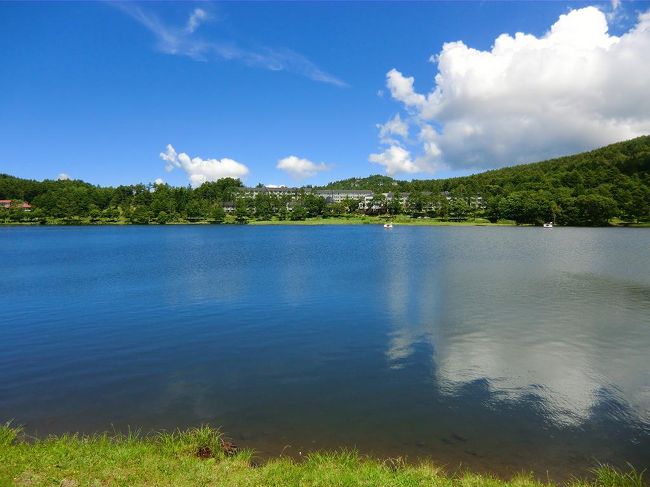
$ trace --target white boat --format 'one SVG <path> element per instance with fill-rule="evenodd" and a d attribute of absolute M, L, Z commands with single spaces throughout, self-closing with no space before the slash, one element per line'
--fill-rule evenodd
<path fill-rule="evenodd" d="M 544 223 L 543 226 L 545 228 L 553 228 L 553 222 L 547 222 L 549 223 Z"/>
<path fill-rule="evenodd" d="M 384 226 L 384 228 L 393 228 L 393 224 L 391 223 L 385 223 Z"/>

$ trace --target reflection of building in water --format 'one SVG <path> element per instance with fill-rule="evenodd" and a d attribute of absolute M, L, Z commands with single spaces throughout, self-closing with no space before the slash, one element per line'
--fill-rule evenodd
<path fill-rule="evenodd" d="M 393 328 L 389 341 L 389 348 L 386 353 L 391 368 L 402 368 L 404 361 L 413 354 L 415 345 L 420 342 L 433 344 L 436 340 L 439 308 L 438 303 L 444 291 L 440 282 L 441 274 L 438 269 L 431 270 L 418 264 L 423 260 L 430 259 L 435 262 L 435 256 L 429 254 L 432 247 L 427 245 L 426 241 L 417 242 L 397 234 L 386 242 L 386 262 L 390 262 L 386 301 L 392 316 Z M 414 244 L 419 245 L 417 249 L 412 248 Z"/>

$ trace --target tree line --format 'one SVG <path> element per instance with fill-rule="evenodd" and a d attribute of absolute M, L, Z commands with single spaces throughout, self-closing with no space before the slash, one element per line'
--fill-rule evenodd
<path fill-rule="evenodd" d="M 216 223 L 227 221 L 245 223 L 251 219 L 299 220 L 312 217 L 334 217 L 364 213 L 395 215 L 425 216 L 454 220 L 482 217 L 491 221 L 512 220 L 519 224 L 539 224 L 547 220 L 566 225 L 596 226 L 605 225 L 613 218 L 628 222 L 650 221 L 650 135 L 587 152 L 537 163 L 514 166 L 458 178 L 403 181 L 380 175 L 349 179 L 328 184 L 324 189 L 361 189 L 374 191 L 371 202 L 352 198 L 329 204 L 326 199 L 312 192 L 312 188 L 302 188 L 295 196 L 260 192 L 253 198 L 247 195 L 240 180 L 228 178 L 206 183 L 197 188 L 147 184 L 101 187 L 77 180 L 54 180 L 36 181 L 0 174 L 0 200 L 31 203 L 32 210 L 27 212 L 17 203 L 6 209 L 0 208 L 0 222 L 18 221 L 50 223 L 132 223 L 137 224 L 206 221 Z"/>
<path fill-rule="evenodd" d="M 628 222 L 647 221 L 650 217 L 650 136 L 643 136 L 631 140 L 614 144 L 588 152 L 541 162 L 507 167 L 464 177 L 444 179 L 400 181 L 384 176 L 373 176 L 361 179 L 355 178 L 331 183 L 326 187 L 334 189 L 366 188 L 376 192 L 395 191 L 436 195 L 445 192 L 457 198 L 466 199 L 479 194 L 484 202 L 483 216 L 493 221 L 507 219 L 522 224 L 536 224 L 550 220 L 561 224 L 591 226 L 605 225 L 612 217 Z"/>

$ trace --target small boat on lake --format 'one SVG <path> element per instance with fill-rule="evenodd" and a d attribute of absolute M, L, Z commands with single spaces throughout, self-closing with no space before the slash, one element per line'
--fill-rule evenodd
<path fill-rule="evenodd" d="M 384 224 L 384 228 L 393 228 L 393 224 L 389 222 Z"/>
<path fill-rule="evenodd" d="M 549 223 L 544 223 L 543 226 L 545 228 L 553 228 L 553 222 L 547 222 Z"/>

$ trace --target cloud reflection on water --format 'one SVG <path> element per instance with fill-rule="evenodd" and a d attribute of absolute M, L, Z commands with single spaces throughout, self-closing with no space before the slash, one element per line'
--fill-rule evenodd
<path fill-rule="evenodd" d="M 386 246 L 386 255 L 391 255 L 390 280 L 385 293 L 393 324 L 386 353 L 389 366 L 394 369 L 403 368 L 420 343 L 431 349 L 432 384 L 442 395 L 456 395 L 467 384 L 483 380 L 491 393 L 489 407 L 501 407 L 506 402 L 524 401 L 532 395 L 542 400 L 547 420 L 559 426 L 577 426 L 589 420 L 604 399 L 627 404 L 640 423 L 650 425 L 650 378 L 639 370 L 649 370 L 647 334 L 647 324 L 635 322 L 640 307 L 650 310 L 650 286 L 643 283 L 609 278 L 599 255 L 598 242 L 581 242 L 581 247 L 565 246 L 558 255 L 556 246 L 538 245 L 530 257 L 541 265 L 529 262 L 525 265 L 498 259 L 467 263 L 453 258 L 455 242 L 446 242 L 448 255 L 444 258 L 425 254 L 442 245 L 440 241 L 415 253 L 396 238 Z"/>

